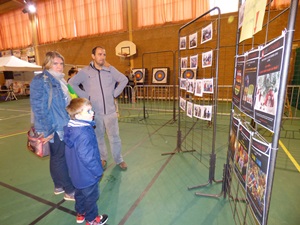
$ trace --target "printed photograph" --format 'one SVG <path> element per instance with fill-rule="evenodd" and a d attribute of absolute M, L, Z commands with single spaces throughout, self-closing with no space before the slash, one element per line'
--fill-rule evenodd
<path fill-rule="evenodd" d="M 203 79 L 203 93 L 213 93 L 213 78 L 209 79 Z"/>
<path fill-rule="evenodd" d="M 212 106 L 204 105 L 206 106 L 202 106 L 203 114 L 201 119 L 211 121 L 212 115 Z"/>
<path fill-rule="evenodd" d="M 195 96 L 197 96 L 202 97 L 203 95 L 203 80 L 201 79 L 197 79 L 195 82 Z"/>
<path fill-rule="evenodd" d="M 191 102 L 187 102 L 187 107 L 186 105 L 187 109 L 187 116 L 191 118 L 193 117 L 193 103 Z"/>
<path fill-rule="evenodd" d="M 205 43 L 206 42 L 211 40 L 213 35 L 212 24 L 211 22 L 208 26 L 204 27 L 201 31 L 201 44 Z"/>
<path fill-rule="evenodd" d="M 196 55 L 190 56 L 190 68 L 197 68 L 198 66 L 198 54 Z"/>
<path fill-rule="evenodd" d="M 180 78 L 180 89 L 185 90 L 186 90 L 186 80 L 188 79 L 184 78 Z"/>
<path fill-rule="evenodd" d="M 197 104 L 194 104 L 194 115 L 193 113 L 194 117 L 201 119 L 201 106 Z"/>
<path fill-rule="evenodd" d="M 197 33 L 196 31 L 196 33 L 189 35 L 189 48 L 192 49 L 197 47 L 197 35 L 198 37 Z"/>
<path fill-rule="evenodd" d="M 184 98 L 180 97 L 180 107 L 184 112 L 186 108 L 186 100 Z"/>
<path fill-rule="evenodd" d="M 188 57 L 182 57 L 181 60 L 181 68 L 183 69 L 187 68 L 188 61 Z"/>
<path fill-rule="evenodd" d="M 194 79 L 186 79 L 186 91 L 190 93 L 194 93 Z"/>
<path fill-rule="evenodd" d="M 202 68 L 209 67 L 213 66 L 212 65 L 213 50 L 212 52 L 212 50 L 207 52 L 202 53 Z"/>
<path fill-rule="evenodd" d="M 186 39 L 187 39 L 185 35 L 184 37 L 180 37 L 180 50 L 185 50 L 186 48 Z"/>

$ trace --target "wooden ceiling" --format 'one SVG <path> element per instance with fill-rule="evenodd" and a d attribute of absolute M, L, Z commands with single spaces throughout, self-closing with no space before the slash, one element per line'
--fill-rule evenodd
<path fill-rule="evenodd" d="M 24 0 L 0 0 L 0 15 L 8 12 L 14 10 L 18 9 L 22 10 L 23 9 L 25 5 Z"/>

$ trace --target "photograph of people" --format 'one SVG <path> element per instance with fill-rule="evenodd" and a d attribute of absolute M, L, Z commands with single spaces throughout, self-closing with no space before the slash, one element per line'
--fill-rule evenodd
<path fill-rule="evenodd" d="M 197 104 L 194 104 L 194 117 L 199 118 L 200 120 L 201 116 L 201 106 Z"/>
<path fill-rule="evenodd" d="M 203 79 L 203 93 L 213 93 L 213 79 Z"/>
<path fill-rule="evenodd" d="M 208 106 L 206 104 L 203 108 L 203 115 L 202 119 L 205 120 L 209 120 L 209 121 L 211 120 L 212 112 L 212 106 Z"/>
<path fill-rule="evenodd" d="M 188 61 L 188 57 L 182 57 L 181 60 L 181 67 L 182 69 L 187 68 Z"/>
<path fill-rule="evenodd" d="M 181 97 L 180 98 L 180 108 L 185 111 L 186 107 L 186 100 Z"/>
<path fill-rule="evenodd" d="M 197 68 L 198 66 L 198 54 L 196 55 L 190 56 L 190 68 Z"/>
<path fill-rule="evenodd" d="M 212 65 L 213 50 L 212 52 L 212 50 L 207 52 L 202 53 L 202 68 L 209 67 L 213 66 Z"/>
<path fill-rule="evenodd" d="M 189 35 L 189 47 L 190 49 L 198 47 L 197 46 L 197 31 L 196 33 Z"/>
<path fill-rule="evenodd" d="M 202 29 L 201 40 L 201 44 L 206 42 L 212 39 L 212 23 L 210 23 L 210 24 Z"/>
<path fill-rule="evenodd" d="M 194 79 L 186 79 L 186 88 L 187 92 L 192 93 L 194 93 Z"/>
<path fill-rule="evenodd" d="M 279 83 L 279 72 L 275 72 L 275 73 L 268 74 L 259 76 L 257 81 L 257 85 L 255 101 L 255 110 L 256 110 L 268 113 L 268 114 L 275 115 L 278 95 Z"/>
<path fill-rule="evenodd" d="M 195 96 L 197 96 L 202 97 L 203 95 L 203 80 L 201 79 L 197 79 L 195 82 Z"/>
<path fill-rule="evenodd" d="M 186 49 L 186 36 L 182 37 L 180 37 L 180 50 L 182 50 Z"/>
<path fill-rule="evenodd" d="M 185 90 L 186 90 L 186 80 L 188 80 L 184 78 L 180 78 L 180 89 Z"/>
<path fill-rule="evenodd" d="M 193 103 L 191 102 L 187 102 L 187 116 L 191 118 L 193 117 Z"/>

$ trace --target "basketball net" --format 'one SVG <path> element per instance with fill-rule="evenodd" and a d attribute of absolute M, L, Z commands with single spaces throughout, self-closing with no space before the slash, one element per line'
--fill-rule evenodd
<path fill-rule="evenodd" d="M 120 61 L 121 63 L 125 63 L 125 61 L 128 57 L 129 54 L 125 53 L 119 53 L 118 56 L 120 57 Z"/>

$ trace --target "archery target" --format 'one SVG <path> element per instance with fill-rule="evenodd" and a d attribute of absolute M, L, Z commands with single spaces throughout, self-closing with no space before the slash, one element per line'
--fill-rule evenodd
<path fill-rule="evenodd" d="M 159 84 L 163 84 L 167 83 L 168 69 L 169 68 L 153 68 L 152 75 L 153 73 L 152 83 Z"/>
<path fill-rule="evenodd" d="M 141 68 L 142 69 L 132 69 L 132 73 L 136 80 L 136 83 L 144 83 L 145 77 L 145 69 Z"/>
<path fill-rule="evenodd" d="M 193 79 L 196 77 L 196 69 L 184 69 L 186 70 L 182 70 L 182 76 L 180 77 L 184 78 Z"/>

